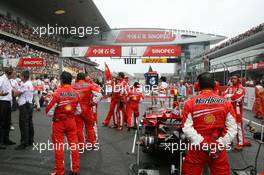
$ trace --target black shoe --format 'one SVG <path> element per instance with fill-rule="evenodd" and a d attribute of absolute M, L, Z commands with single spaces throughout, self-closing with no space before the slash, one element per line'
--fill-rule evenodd
<path fill-rule="evenodd" d="M 4 141 L 4 145 L 15 145 L 16 143 L 10 140 L 6 140 L 8 141 Z"/>
<path fill-rule="evenodd" d="M 33 146 L 34 141 L 30 142 L 29 141 L 28 146 Z"/>
<path fill-rule="evenodd" d="M 18 145 L 15 149 L 16 150 L 22 150 L 26 149 L 27 145 L 23 144 Z"/>
<path fill-rule="evenodd" d="M 137 126 L 133 126 L 132 128 L 133 130 L 137 130 Z"/>
<path fill-rule="evenodd" d="M 2 150 L 6 149 L 6 146 L 5 146 L 1 144 L 0 145 L 0 150 Z"/>
<path fill-rule="evenodd" d="M 79 175 L 79 173 L 73 172 L 71 170 L 69 175 Z"/>
<path fill-rule="evenodd" d="M 42 109 L 38 108 L 37 111 L 40 111 Z"/>

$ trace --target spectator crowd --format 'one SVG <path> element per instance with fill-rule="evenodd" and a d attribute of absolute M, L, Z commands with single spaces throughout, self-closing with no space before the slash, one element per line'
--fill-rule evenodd
<path fill-rule="evenodd" d="M 57 36 L 53 35 L 47 36 L 49 35 L 47 35 L 40 37 L 36 34 L 34 34 L 33 30 L 33 26 L 29 26 L 28 24 L 22 24 L 21 22 L 11 19 L 6 16 L 0 14 L 0 30 L 10 33 L 17 36 L 31 41 L 36 42 L 43 45 L 54 49 L 59 50 L 61 49 L 60 39 Z"/>
<path fill-rule="evenodd" d="M 46 67 L 37 68 L 33 68 L 33 72 L 40 73 L 50 73 L 55 68 L 58 63 L 58 56 L 55 55 L 57 54 L 52 54 L 30 48 L 28 45 L 23 45 L 12 42 L 7 41 L 5 40 L 1 40 L 0 38 L 0 57 L 3 58 L 10 58 L 8 59 L 24 57 L 29 58 L 44 58 L 46 62 Z"/>
<path fill-rule="evenodd" d="M 198 57 L 204 56 L 221 49 L 231 45 L 238 42 L 251 36 L 259 32 L 264 31 L 264 23 L 263 23 L 259 25 L 239 35 L 234 37 L 223 43 L 218 46 L 215 47 L 211 49 L 199 56 Z"/>
<path fill-rule="evenodd" d="M 47 66 L 35 68 L 32 68 L 32 73 L 35 74 L 40 74 L 57 75 L 58 73 L 59 66 L 58 65 L 58 55 L 49 53 L 31 48 L 29 45 L 25 45 L 19 44 L 2 39 L 0 39 L 0 58 L 10 58 L 8 59 L 24 57 L 29 58 L 44 58 Z M 81 63 L 65 57 L 64 62 L 64 66 L 72 71 L 77 73 L 78 72 L 83 71 L 85 66 L 84 63 Z M 102 71 L 93 66 L 89 66 L 85 69 L 88 74 L 90 74 L 91 78 L 96 79 L 103 76 L 103 75 Z M 88 59 L 84 60 L 87 62 L 94 63 Z M 19 67 L 15 69 L 19 70 Z"/>

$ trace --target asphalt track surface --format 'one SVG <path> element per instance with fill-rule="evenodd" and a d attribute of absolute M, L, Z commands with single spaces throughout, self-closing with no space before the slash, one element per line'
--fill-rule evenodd
<path fill-rule="evenodd" d="M 134 131 L 128 132 L 125 128 L 123 131 L 119 131 L 106 127 L 102 127 L 101 124 L 107 113 L 110 102 L 104 101 L 99 104 L 99 111 L 98 115 L 99 119 L 99 151 L 87 151 L 80 156 L 81 166 L 80 175 L 130 175 L 135 174 L 130 168 L 133 163 L 136 163 L 136 156 L 131 154 L 133 139 L 134 135 Z M 9 146 L 7 150 L 0 150 L 0 175 L 47 175 L 53 170 L 54 160 L 53 151 L 48 150 L 41 152 L 34 147 L 29 147 L 25 150 L 20 151 L 14 150 L 14 146 Z M 51 120 L 44 115 L 44 108 L 40 112 L 34 111 L 35 144 L 51 142 Z M 231 168 L 242 168 L 254 164 L 255 156 L 257 151 L 258 145 L 254 140 L 252 140 L 253 146 L 246 148 L 241 152 L 229 151 L 229 156 Z M 140 161 L 143 166 L 150 167 L 159 170 L 160 175 L 165 175 L 170 174 L 170 168 L 169 155 L 165 154 L 149 154 L 141 152 L 141 157 Z M 18 144 L 19 143 L 20 135 L 18 124 L 18 111 L 12 112 L 12 121 L 16 131 L 11 131 L 10 138 Z M 258 170 L 264 170 L 264 146 L 262 145 L 258 163 Z M 66 175 L 70 168 L 69 151 L 65 151 L 65 165 Z M 253 118 L 253 114 L 249 111 L 245 111 L 244 117 L 257 122 L 260 123 L 260 121 Z M 147 104 L 148 103 L 143 103 L 140 110 L 142 114 Z"/>

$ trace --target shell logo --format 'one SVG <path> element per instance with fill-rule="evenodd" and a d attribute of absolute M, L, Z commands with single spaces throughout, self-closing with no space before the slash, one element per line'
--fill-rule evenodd
<path fill-rule="evenodd" d="M 65 110 L 67 111 L 71 111 L 72 110 L 72 106 L 69 104 L 65 106 Z"/>
<path fill-rule="evenodd" d="M 214 123 L 216 119 L 214 115 L 210 114 L 204 117 L 204 119 L 205 123 L 209 124 L 213 124 Z"/>

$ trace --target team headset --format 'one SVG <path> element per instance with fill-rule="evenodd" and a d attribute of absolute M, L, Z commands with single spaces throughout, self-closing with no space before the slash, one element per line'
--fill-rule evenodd
<path fill-rule="evenodd" d="M 213 84 L 214 82 L 213 90 L 217 90 L 218 89 L 220 85 L 218 81 L 213 80 L 213 78 L 212 78 L 210 73 L 209 72 L 205 72 L 201 74 L 197 77 L 197 80 L 194 84 L 194 88 L 195 92 L 199 92 L 200 91 L 200 87 L 199 80 L 204 76 L 209 76 L 211 80 L 210 82 L 207 83 L 212 83 L 212 81 L 214 81 Z"/>

